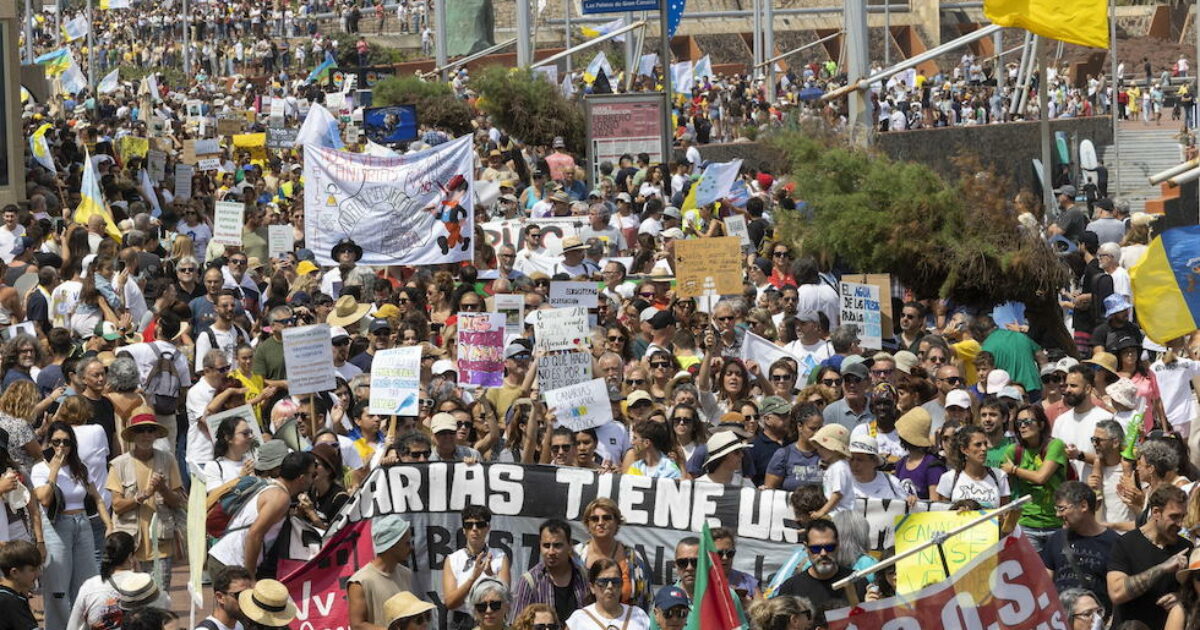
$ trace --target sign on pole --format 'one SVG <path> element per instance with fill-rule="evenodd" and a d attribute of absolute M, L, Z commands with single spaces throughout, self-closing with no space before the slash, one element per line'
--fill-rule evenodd
<path fill-rule="evenodd" d="M 215 205 L 215 210 L 212 242 L 222 245 L 231 246 L 241 246 L 244 221 L 244 211 L 245 207 L 243 202 L 231 202 L 217 201 Z"/>
<path fill-rule="evenodd" d="M 616 165 L 621 155 L 627 153 L 634 155 L 644 152 L 649 155 L 651 164 L 664 162 L 663 145 L 665 110 L 663 95 L 659 93 L 632 95 L 589 95 L 584 99 L 586 144 L 590 183 L 594 186 L 599 172 L 599 164 L 606 161 Z M 613 11 L 641 10 L 620 8 Z"/>
<path fill-rule="evenodd" d="M 177 163 L 175 166 L 174 177 L 174 194 L 177 199 L 190 199 L 192 195 L 192 181 L 194 174 L 194 167 L 190 165 Z"/>
<path fill-rule="evenodd" d="M 840 282 L 841 309 L 840 318 L 842 325 L 849 323 L 859 326 L 859 337 L 862 348 L 878 350 L 882 348 L 882 321 L 878 287 L 867 284 Z"/>
<path fill-rule="evenodd" d="M 948 532 L 982 515 L 983 511 L 941 511 L 914 513 L 897 517 L 895 531 L 896 552 L 899 554 L 927 543 L 935 534 Z M 998 519 L 968 529 L 946 540 L 941 546 L 941 551 L 952 574 L 997 542 L 999 538 L 999 524 Z M 943 581 L 946 576 L 937 545 L 933 545 L 914 555 L 901 559 L 897 566 L 897 593 L 903 595 L 916 592 L 928 585 Z"/>
<path fill-rule="evenodd" d="M 582 0 L 582 14 L 592 14 L 615 13 L 639 11 L 659 11 L 659 0 Z"/>
<path fill-rule="evenodd" d="M 378 351 L 372 363 L 369 412 L 373 414 L 416 416 L 419 410 L 419 398 L 421 351 L 420 345 Z"/>
<path fill-rule="evenodd" d="M 282 337 L 284 361 L 287 372 L 288 393 L 294 396 L 333 390 L 336 386 L 329 324 L 315 324 L 313 325 L 284 329 Z"/>
<path fill-rule="evenodd" d="M 607 387 L 604 379 L 594 379 L 587 382 L 545 392 L 545 398 L 548 409 L 553 409 L 559 426 L 565 426 L 575 432 L 607 424 L 613 420 L 612 409 L 609 399 Z"/>
<path fill-rule="evenodd" d="M 295 128 L 267 127 L 265 144 L 268 149 L 285 149 L 292 148 L 295 144 L 295 140 L 298 134 L 299 129 Z"/>
<path fill-rule="evenodd" d="M 733 295 L 741 293 L 743 281 L 741 243 L 736 236 L 688 239 L 675 242 L 677 280 L 676 295 L 683 297 L 696 297 L 718 295 Z"/>

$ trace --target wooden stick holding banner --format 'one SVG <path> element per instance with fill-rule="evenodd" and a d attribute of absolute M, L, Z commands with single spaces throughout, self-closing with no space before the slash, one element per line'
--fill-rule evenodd
<path fill-rule="evenodd" d="M 308 394 L 309 418 L 309 432 L 310 440 L 316 439 L 317 431 L 317 418 L 315 400 L 315 394 Z"/>
<path fill-rule="evenodd" d="M 983 514 L 959 527 L 935 537 L 927 542 L 866 568 L 858 570 L 834 584 L 833 589 L 844 589 L 855 581 L 878 572 L 896 564 L 901 560 L 916 554 L 933 545 L 938 545 L 945 540 L 971 528 L 1013 511 L 1032 501 L 1031 495 L 1025 495 L 1014 501 L 995 510 Z"/>

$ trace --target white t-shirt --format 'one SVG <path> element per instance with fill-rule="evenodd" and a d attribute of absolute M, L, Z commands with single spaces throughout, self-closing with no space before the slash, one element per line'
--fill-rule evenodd
<path fill-rule="evenodd" d="M 1119 463 L 1115 465 L 1103 467 L 1102 476 L 1102 490 L 1103 500 L 1100 506 L 1097 516 L 1102 522 L 1111 523 L 1134 521 L 1137 515 L 1128 505 L 1121 500 L 1117 488 L 1123 474 L 1123 466 Z"/>
<path fill-rule="evenodd" d="M 841 492 L 841 498 L 828 515 L 854 508 L 855 497 L 854 479 L 847 460 L 843 459 L 838 461 L 831 465 L 825 470 L 823 480 L 823 490 L 827 499 L 832 496 L 834 492 Z"/>
<path fill-rule="evenodd" d="M 1052 429 L 1052 437 L 1061 440 L 1067 446 L 1072 446 L 1085 453 L 1094 454 L 1095 452 L 1091 442 L 1097 423 L 1113 417 L 1111 413 L 1099 407 L 1094 407 L 1089 411 L 1081 416 L 1074 408 L 1063 413 L 1056 418 Z M 1091 472 L 1091 466 L 1083 462 L 1072 461 L 1079 479 L 1086 479 Z"/>
<path fill-rule="evenodd" d="M 1164 409 L 1172 427 L 1185 427 L 1191 423 L 1195 399 L 1190 384 L 1191 378 L 1200 374 L 1200 362 L 1188 359 L 1179 358 L 1170 364 L 1165 364 L 1160 359 L 1149 365 L 1156 378 Z M 1187 431 L 1182 432 L 1187 435 Z"/>
<path fill-rule="evenodd" d="M 868 482 L 853 481 L 855 498 L 902 499 L 908 494 L 897 478 L 888 473 L 877 471 L 875 477 Z"/>
<path fill-rule="evenodd" d="M 129 354 L 134 360 L 139 372 L 139 378 L 144 386 L 151 371 L 158 361 L 162 353 L 168 353 L 172 356 L 172 360 L 176 373 L 180 380 L 182 389 L 191 385 L 191 375 L 186 357 L 181 349 L 166 341 L 157 340 L 152 342 L 138 343 L 120 348 L 119 353 Z"/>
<path fill-rule="evenodd" d="M 612 462 L 619 465 L 624 454 L 630 447 L 630 442 L 627 430 L 620 424 L 615 421 L 594 428 L 597 435 L 596 453 L 600 455 L 603 460 Z"/>
<path fill-rule="evenodd" d="M 626 630 L 650 630 L 650 620 L 646 612 L 640 608 L 622 604 L 623 612 L 619 618 L 610 620 L 601 615 L 596 608 L 596 604 L 591 604 L 583 608 L 575 611 L 566 621 L 567 630 L 605 630 L 610 627 Z"/>
<path fill-rule="evenodd" d="M 816 284 L 805 284 L 797 287 L 797 312 L 804 311 L 817 311 L 825 314 L 829 321 L 830 330 L 838 326 L 840 321 L 839 298 L 837 291 L 828 285 L 823 283 Z"/>
<path fill-rule="evenodd" d="M 1113 292 L 1131 298 L 1132 294 L 1131 278 L 1128 271 L 1122 267 L 1118 266 L 1114 271 L 1110 273 L 1113 283 Z"/>
<path fill-rule="evenodd" d="M 906 457 L 908 452 L 902 445 L 897 431 L 894 428 L 893 431 L 886 433 L 876 432 L 875 437 L 879 453 L 883 458 L 898 459 Z M 856 425 L 851 432 L 851 440 L 856 438 L 870 435 L 870 422 L 866 422 Z"/>
<path fill-rule="evenodd" d="M 824 340 L 820 340 L 813 344 L 805 344 L 798 339 L 787 344 L 784 349 L 796 357 L 799 365 L 799 379 L 802 381 L 807 378 L 809 372 L 825 360 L 833 356 L 832 344 Z"/>
<path fill-rule="evenodd" d="M 105 429 L 98 425 L 80 425 L 73 427 L 76 437 L 77 444 L 76 449 L 88 472 L 88 479 L 97 489 L 107 505 L 111 506 L 111 492 L 106 488 L 108 471 L 109 442 Z"/>
<path fill-rule="evenodd" d="M 86 485 L 72 477 L 66 465 L 59 470 L 56 481 L 58 486 L 62 491 L 65 502 L 63 510 L 79 510 L 84 509 L 84 502 L 87 492 Z M 31 479 L 33 487 L 37 488 L 47 484 L 49 480 L 49 468 L 48 463 L 43 461 L 35 464 L 31 471 Z"/>
<path fill-rule="evenodd" d="M 965 472 L 951 470 L 942 475 L 937 485 L 938 495 L 949 502 L 970 499 L 977 501 L 986 509 L 994 509 L 999 507 L 1001 500 L 1011 495 L 1007 475 L 997 468 L 989 468 L 983 479 L 977 480 L 971 477 Z"/>
<path fill-rule="evenodd" d="M 49 305 L 51 324 L 55 327 L 68 327 L 70 318 L 76 307 L 82 287 L 82 282 L 70 280 L 60 284 L 52 291 Z"/>
<path fill-rule="evenodd" d="M 189 466 L 198 470 L 203 470 L 204 465 L 214 459 L 212 439 L 202 432 L 199 426 L 206 414 L 207 405 L 211 402 L 215 394 L 215 389 L 202 377 L 188 392 L 186 405 L 188 420 L 188 427 L 186 441 L 185 460 Z"/>
<path fill-rule="evenodd" d="M 196 374 L 201 374 L 203 370 L 203 361 L 205 356 L 213 347 L 213 338 L 216 342 L 216 348 L 222 351 L 231 365 L 235 364 L 235 350 L 239 341 L 251 342 L 250 338 L 239 333 L 236 326 L 231 326 L 226 332 L 215 327 L 215 325 L 211 325 L 204 331 L 198 331 L 193 334 L 195 341 L 195 352 L 194 369 Z M 212 333 L 211 339 L 208 330 Z"/>
<path fill-rule="evenodd" d="M 203 466 L 203 476 L 206 486 L 209 491 L 240 477 L 241 470 L 244 462 L 236 462 L 225 457 L 207 462 Z"/>

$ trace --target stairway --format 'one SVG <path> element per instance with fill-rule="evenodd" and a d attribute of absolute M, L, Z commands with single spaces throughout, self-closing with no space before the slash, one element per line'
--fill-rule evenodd
<path fill-rule="evenodd" d="M 1183 162 L 1182 149 L 1178 141 L 1179 129 L 1176 123 L 1169 126 L 1164 123 L 1163 127 L 1146 126 L 1139 122 L 1125 122 L 1118 128 L 1119 155 L 1114 157 L 1112 145 L 1100 148 L 1100 159 L 1109 171 L 1109 196 L 1129 201 L 1131 213 L 1143 211 L 1146 200 L 1160 197 L 1160 188 L 1149 184 L 1147 177 Z M 1117 183 L 1119 172 L 1119 188 Z"/>

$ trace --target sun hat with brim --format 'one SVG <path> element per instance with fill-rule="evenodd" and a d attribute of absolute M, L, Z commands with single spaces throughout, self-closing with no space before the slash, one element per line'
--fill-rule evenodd
<path fill-rule="evenodd" d="M 1102 368 L 1114 375 L 1117 375 L 1117 359 L 1115 355 L 1098 349 L 1094 354 L 1092 358 L 1088 359 L 1084 363 Z"/>
<path fill-rule="evenodd" d="M 398 620 L 410 618 L 435 609 L 435 605 L 418 599 L 414 594 L 408 591 L 402 591 L 386 600 L 384 604 L 384 613 L 386 624 L 390 624 Z"/>
<path fill-rule="evenodd" d="M 933 445 L 930 436 L 932 424 L 932 418 L 929 412 L 921 407 L 914 407 L 906 412 L 896 421 L 895 428 L 900 439 L 914 446 L 928 448 Z"/>
<path fill-rule="evenodd" d="M 564 253 L 584 250 L 588 247 L 578 236 L 568 236 L 561 241 L 562 252 Z"/>
<path fill-rule="evenodd" d="M 1103 305 L 1105 309 L 1105 318 L 1127 311 L 1132 308 L 1132 304 L 1126 295 L 1115 293 L 1110 295 L 1103 300 Z"/>
<path fill-rule="evenodd" d="M 382 554 L 399 542 L 411 528 L 411 523 L 395 513 L 383 516 L 377 516 L 371 520 L 371 531 L 373 548 L 376 555 Z"/>
<path fill-rule="evenodd" d="M 303 276 L 315 271 L 319 271 L 319 267 L 310 261 L 304 260 L 299 263 L 296 268 L 296 272 L 299 276 Z"/>
<path fill-rule="evenodd" d="M 432 417 L 430 421 L 430 430 L 433 435 L 447 431 L 457 431 L 457 421 L 452 414 L 445 412 L 439 412 Z"/>
<path fill-rule="evenodd" d="M 152 409 L 147 406 L 143 405 L 135 408 L 128 424 L 122 431 L 121 436 L 124 441 L 132 441 L 134 434 L 141 430 L 141 427 L 154 427 L 157 438 L 164 438 L 168 436 L 168 432 L 167 428 L 157 422 L 156 418 Z"/>
<path fill-rule="evenodd" d="M 849 458 L 849 452 L 848 447 L 850 435 L 849 430 L 845 427 L 839 424 L 828 424 L 819 429 L 811 441 L 829 450 L 840 454 Z"/>
<path fill-rule="evenodd" d="M 257 582 L 253 588 L 242 591 L 238 598 L 239 605 L 243 615 L 254 623 L 270 627 L 279 627 L 288 626 L 295 618 L 297 614 L 297 608 L 290 596 L 286 586 L 277 580 L 265 579 Z"/>
<path fill-rule="evenodd" d="M 706 446 L 708 454 L 703 467 L 707 467 L 724 457 L 736 451 L 748 448 L 751 446 L 742 441 L 742 439 L 732 431 L 723 431 L 715 433 L 707 439 Z"/>
<path fill-rule="evenodd" d="M 339 326 L 343 327 L 351 325 L 362 319 L 372 308 L 370 304 L 364 304 L 360 305 L 354 297 L 349 295 L 342 295 L 336 302 L 333 311 L 327 316 L 327 323 L 331 326 Z"/>
<path fill-rule="evenodd" d="M 848 446 L 848 452 L 851 454 L 864 454 L 871 455 L 876 461 L 878 466 L 882 464 L 883 460 L 879 453 L 878 444 L 875 437 L 868 435 L 861 435 L 851 439 Z"/>
<path fill-rule="evenodd" d="M 331 258 L 336 261 L 341 252 L 346 251 L 353 253 L 356 261 L 361 260 L 363 253 L 362 248 L 351 239 L 341 239 L 332 249 L 331 254 Z"/>
<path fill-rule="evenodd" d="M 627 396 L 626 400 L 627 404 L 627 407 L 631 407 L 640 402 L 645 402 L 653 404 L 653 399 L 651 395 L 644 390 L 635 390 Z"/>
<path fill-rule="evenodd" d="M 1136 408 L 1138 395 L 1137 386 L 1134 382 L 1127 378 L 1121 378 L 1116 382 L 1111 384 L 1105 389 L 1105 393 L 1109 396 L 1113 403 L 1118 404 L 1129 409 Z"/>
<path fill-rule="evenodd" d="M 791 406 L 784 398 L 777 396 L 768 396 L 762 400 L 759 411 L 763 415 L 779 415 L 783 416 L 788 414 L 791 410 Z"/>
<path fill-rule="evenodd" d="M 136 572 L 123 572 L 113 576 L 111 581 L 114 588 L 117 592 L 118 605 L 122 610 L 131 611 L 151 605 L 158 599 L 160 591 L 152 576 L 146 573 Z"/>
<path fill-rule="evenodd" d="M 549 201 L 553 202 L 568 203 L 568 205 L 571 201 L 570 197 L 564 192 L 560 190 L 553 192 L 549 197 Z"/>
<path fill-rule="evenodd" d="M 894 354 L 893 357 L 895 363 L 896 369 L 906 374 L 911 374 L 911 369 L 920 363 L 919 358 L 912 352 L 905 350 L 901 350 Z"/>

